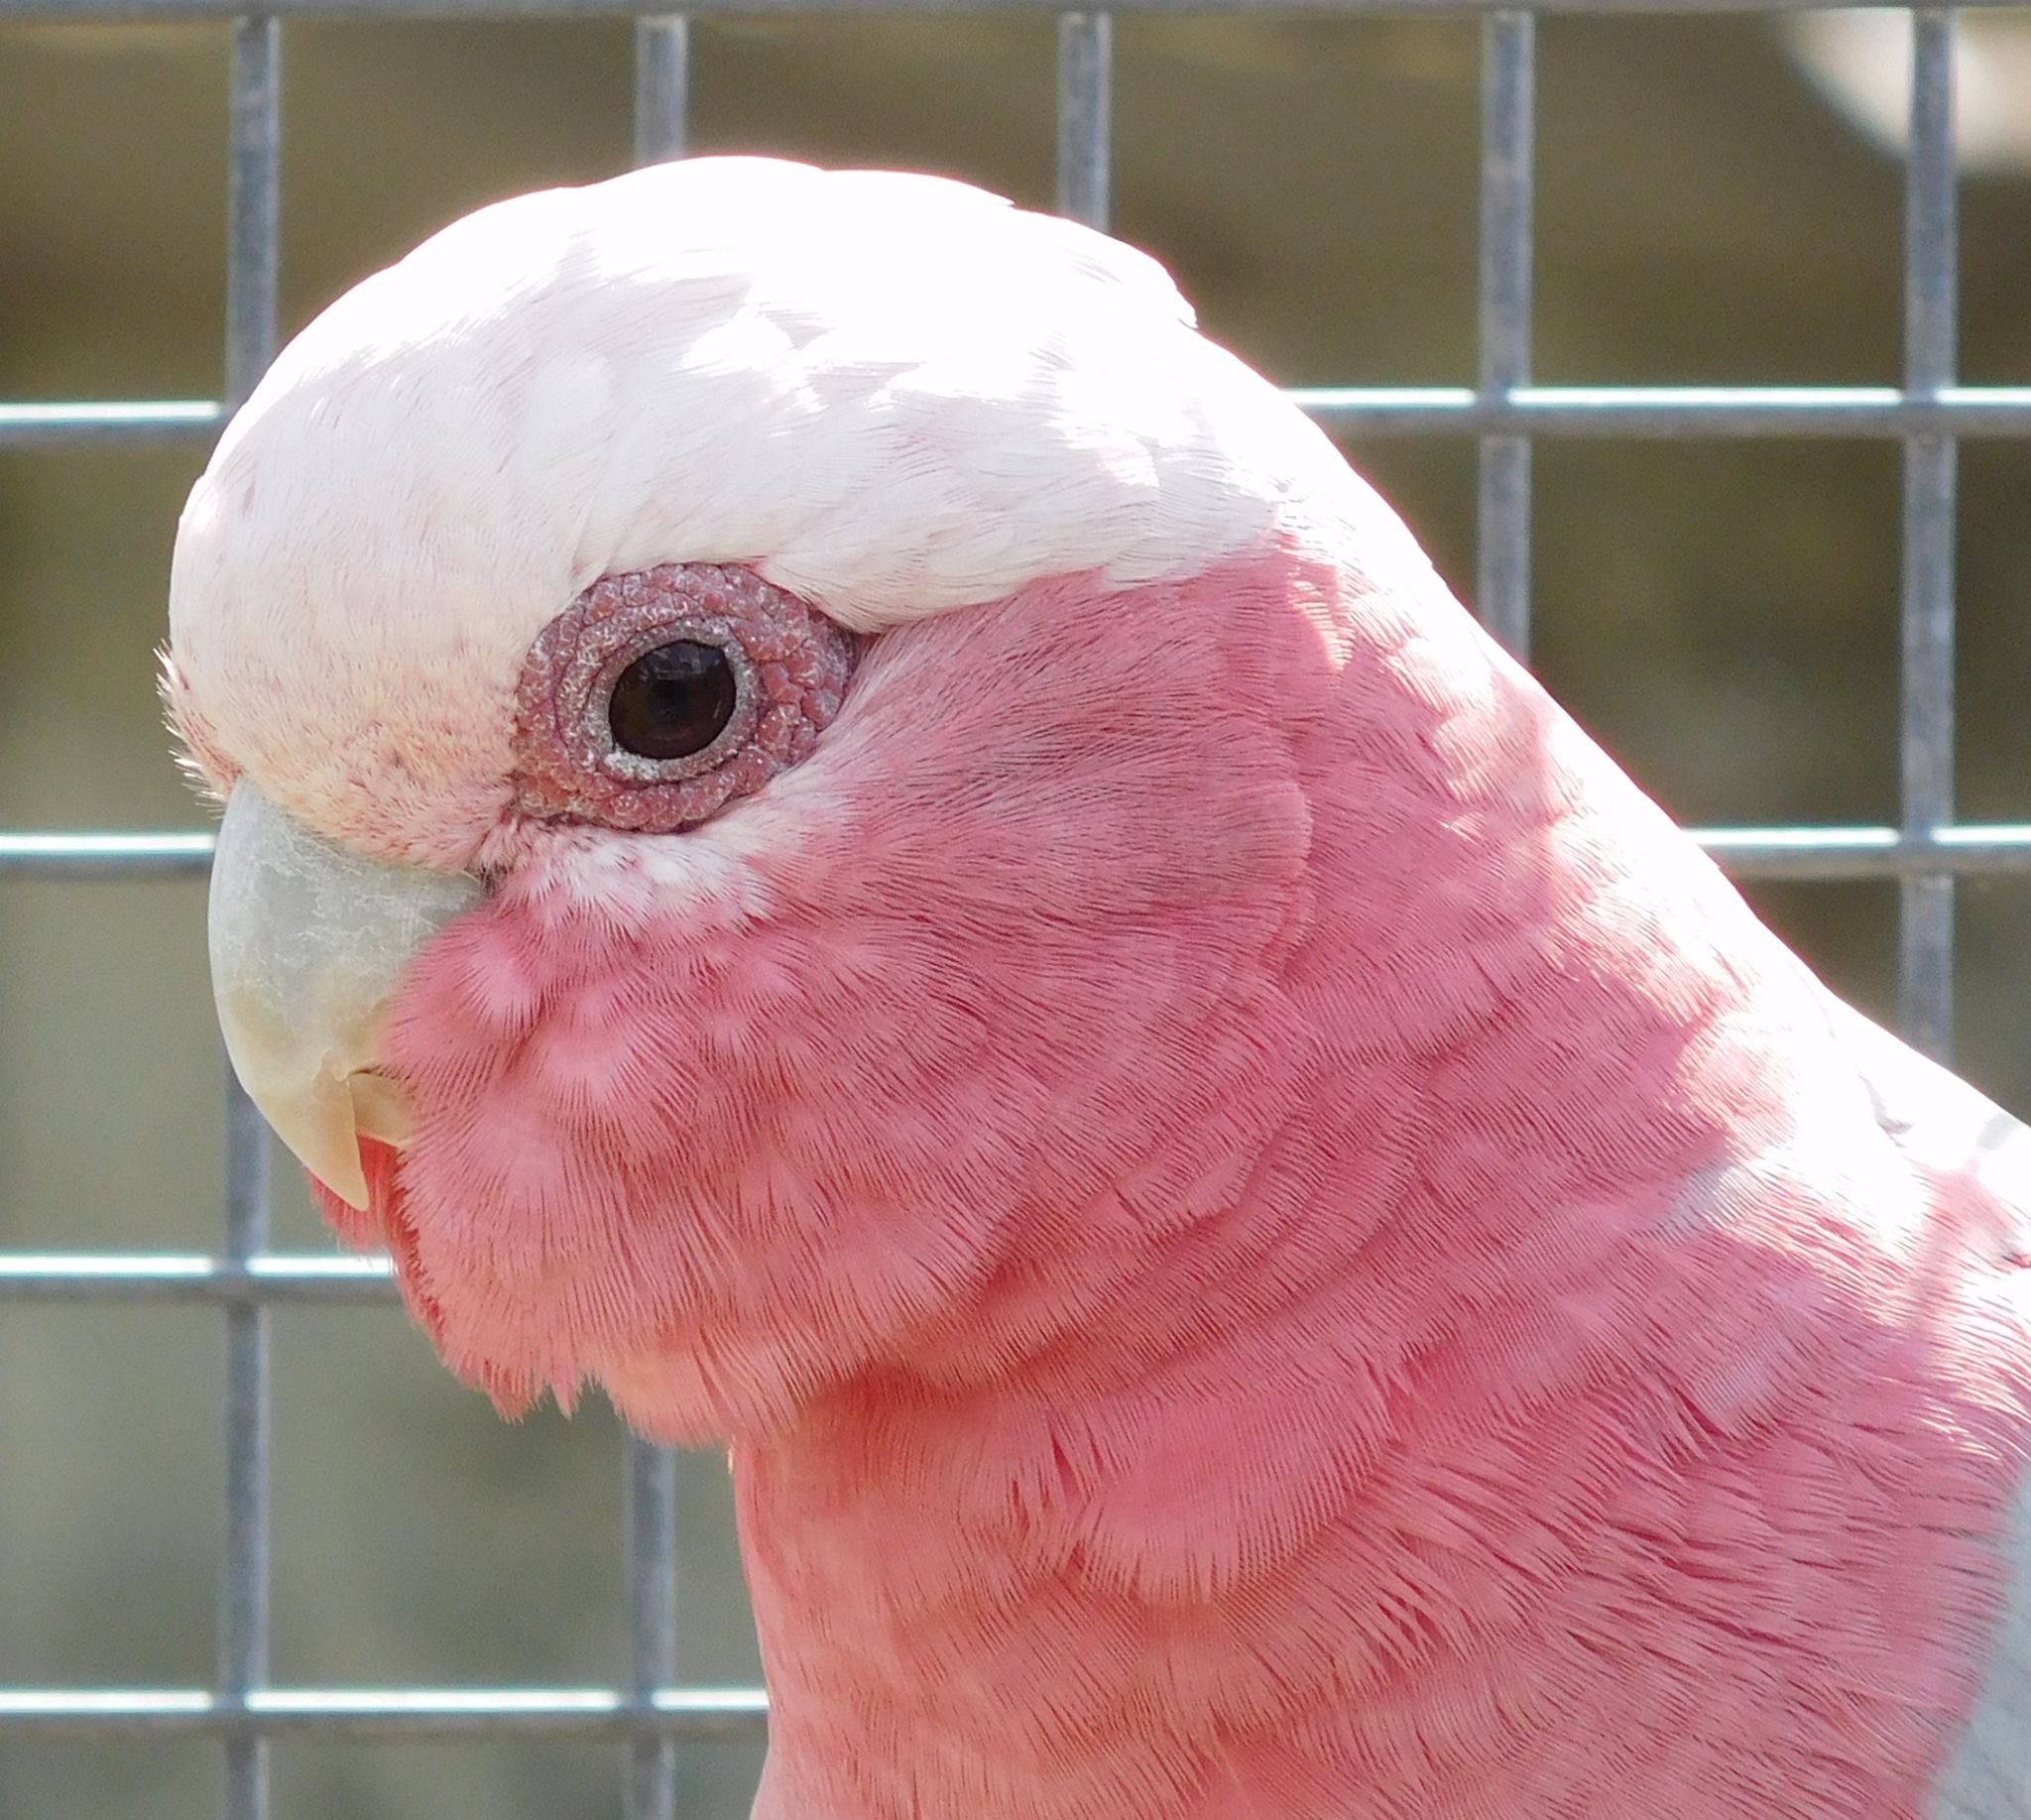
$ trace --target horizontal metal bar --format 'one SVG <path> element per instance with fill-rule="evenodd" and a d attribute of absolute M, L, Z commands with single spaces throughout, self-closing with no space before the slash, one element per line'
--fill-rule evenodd
<path fill-rule="evenodd" d="M 1923 395 L 1886 387 L 1529 387 L 1489 393 L 1469 387 L 1327 387 L 1290 389 L 1285 396 L 1330 428 L 1389 435 L 1503 434 L 1608 437 L 1898 437 L 1927 434 L 1972 437 L 2031 437 L 2031 387 L 1951 387 Z M 0 445 L 198 438 L 214 432 L 223 418 L 220 406 L 202 401 L 0 406 Z"/>
<path fill-rule="evenodd" d="M 1925 875 L 2015 875 L 2031 873 L 2031 823 L 2021 824 L 1971 824 L 1939 828 L 1934 836 L 1906 835 L 1891 827 L 1783 827 L 1687 830 L 1732 875 L 1745 878 L 1869 879 Z M 210 835 L 0 834 L 0 876 L 87 879 L 202 874 L 208 863 Z"/>
<path fill-rule="evenodd" d="M 311 1734 L 363 1741 L 421 1742 L 490 1733 L 614 1738 L 645 1734 L 696 1738 L 765 1736 L 768 1698 L 762 1687 L 658 1688 L 647 1703 L 634 1702 L 613 1689 L 496 1688 L 492 1689 L 358 1689 L 273 1688 L 250 1692 L 243 1702 L 225 1702 L 199 1689 L 0 1689 L 0 1735 L 40 1734 L 58 1737 L 182 1734 Z"/>
<path fill-rule="evenodd" d="M 1383 434 L 1511 433 L 1540 436 L 1698 437 L 1891 437 L 1931 433 L 1965 436 L 2031 436 L 2031 387 L 1945 388 L 1935 395 L 1913 395 L 1888 387 L 1530 387 L 1490 395 L 1467 388 L 1299 388 L 1285 395 L 1328 428 Z"/>
<path fill-rule="evenodd" d="M 641 0 L 279 0 L 268 12 L 284 18 L 411 17 L 453 19 L 633 16 Z M 1514 0 L 1125 0 L 1110 11 L 1150 15 L 1463 15 L 1514 8 Z M 808 16 L 850 14 L 1054 14 L 1064 10 L 1061 0 L 704 0 L 685 9 L 691 16 Z M 0 0 L 0 21 L 105 22 L 227 19 L 245 0 Z M 1533 12 L 1612 14 L 1767 14 L 1823 9 L 1827 0 L 1541 0 Z M 2021 5 L 2023 0 L 1964 0 L 1971 10 Z M 1862 6 L 1889 9 L 1897 0 L 1857 0 Z"/>
<path fill-rule="evenodd" d="M 0 404 L 0 448 L 56 444 L 160 442 L 197 438 L 214 432 L 226 417 L 222 406 L 215 401 L 169 400 Z"/>
<path fill-rule="evenodd" d="M 1931 837 L 1903 833 L 1893 828 L 1775 828 L 1688 830 L 1732 877 L 1747 880 L 1851 881 L 1925 876 L 2031 876 L 2031 824 L 1970 825 L 1939 828 Z"/>
<path fill-rule="evenodd" d="M 21 832 L 0 834 L 0 876 L 61 879 L 98 878 L 126 879 L 166 877 L 202 878 L 208 871 L 214 838 L 209 832 Z"/>
<path fill-rule="evenodd" d="M 240 1263 L 197 1254 L 0 1253 L 0 1301 L 55 1301 L 280 1302 L 330 1304 L 387 1304 L 397 1299 L 392 1268 L 387 1257 L 262 1254 Z"/>

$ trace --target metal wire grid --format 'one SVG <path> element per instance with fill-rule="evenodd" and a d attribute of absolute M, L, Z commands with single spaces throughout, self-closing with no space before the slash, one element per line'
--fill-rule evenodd
<path fill-rule="evenodd" d="M 1479 438 L 1478 605 L 1487 623 L 1513 651 L 1528 656 L 1532 437 L 1891 437 L 1903 443 L 1901 820 L 1897 826 L 1704 830 L 1701 841 L 1735 877 L 1804 880 L 1897 878 L 1901 889 L 1900 973 L 1905 1033 L 1940 1056 L 1950 1046 L 1955 876 L 2031 873 L 2031 825 L 1967 826 L 1953 822 L 1956 449 L 1963 436 L 2031 436 L 2031 387 L 1956 387 L 1957 210 L 1952 112 L 1954 9 L 1916 9 L 1905 221 L 1906 354 L 1902 388 L 1542 388 L 1529 385 L 1535 14 L 1473 0 L 1273 0 L 1274 11 L 1484 13 L 1479 383 L 1475 388 L 1320 388 L 1290 395 L 1328 427 L 1368 434 L 1472 434 Z M 219 1255 L 0 1254 L 0 1300 L 214 1302 L 224 1308 L 227 1354 L 224 1566 L 218 1604 L 218 1674 L 211 1689 L 0 1689 L 0 1736 L 208 1733 L 223 1740 L 228 1820 L 267 1820 L 267 1742 L 299 1733 L 380 1740 L 565 1733 L 626 1741 L 629 1820 L 673 1820 L 678 1739 L 758 1733 L 767 1721 L 763 1689 L 676 1686 L 674 1462 L 664 1451 L 630 1442 L 625 1503 L 631 1656 L 626 1684 L 611 1689 L 281 1689 L 268 1683 L 269 1309 L 276 1304 L 385 1302 L 395 1293 L 386 1260 L 269 1254 L 267 1134 L 250 1101 L 227 1083 L 225 1240 Z M 611 0 L 279 0 L 268 15 L 234 22 L 224 399 L 0 406 L 0 447 L 208 437 L 265 370 L 276 345 L 280 15 L 614 14 Z M 1105 226 L 1111 174 L 1112 19 L 1105 13 L 1059 14 L 1058 205 L 1065 213 Z M 212 848 L 205 834 L 0 834 L 0 876 L 87 880 L 200 875 Z M 683 151 L 689 75 L 687 18 L 677 14 L 637 21 L 636 157 L 645 163 Z M 231 18 L 231 0 L 0 0 L 0 20 Z M 1552 0 L 1574 11 L 1782 11 L 1806 0 Z M 1052 0 L 872 0 L 881 10 L 1053 12 Z M 707 0 L 697 12 L 850 11 L 871 0 Z M 1262 0 L 1127 0 L 1124 11 L 1255 12 Z"/>

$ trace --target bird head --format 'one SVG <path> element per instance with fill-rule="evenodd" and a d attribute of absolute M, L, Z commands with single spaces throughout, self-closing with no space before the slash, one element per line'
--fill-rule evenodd
<path fill-rule="evenodd" d="M 1402 528 L 1273 387 L 1201 336 L 1166 274 L 1124 244 L 946 180 L 703 159 L 483 208 L 337 301 L 287 348 L 223 436 L 182 517 L 174 561 L 165 693 L 191 764 L 224 804 L 210 910 L 215 996 L 235 1065 L 347 1239 L 391 1246 L 406 1294 L 450 1366 L 510 1406 L 596 1378 L 640 1427 L 670 1438 L 767 1426 L 858 1372 L 902 1369 L 954 1380 L 1058 1343 L 1261 1155 L 1314 1041 L 1291 961 L 1319 923 L 1318 821 L 1387 823 L 1460 688 L 1485 686 L 1489 662 Z M 1334 936 L 1346 967 L 1388 954 L 1397 889 L 1375 885 L 1371 930 Z"/>

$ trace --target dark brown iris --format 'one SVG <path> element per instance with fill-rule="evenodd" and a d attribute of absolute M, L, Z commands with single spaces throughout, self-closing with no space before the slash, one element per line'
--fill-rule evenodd
<path fill-rule="evenodd" d="M 608 703 L 608 721 L 617 747 L 649 760 L 678 760 L 703 751 L 726 728 L 738 705 L 738 679 L 725 654 L 717 645 L 681 640 L 652 650 L 630 664 L 617 677 Z"/>

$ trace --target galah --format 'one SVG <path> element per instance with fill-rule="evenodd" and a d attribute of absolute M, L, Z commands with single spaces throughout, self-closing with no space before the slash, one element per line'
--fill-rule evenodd
<path fill-rule="evenodd" d="M 1841 1004 L 1757 922 L 1717 869 L 1462 611 L 1402 526 L 1276 389 L 1206 339 L 1156 263 L 1097 233 L 933 178 L 705 159 L 485 207 L 342 298 L 292 343 L 226 432 L 180 520 L 166 691 L 192 765 L 225 803 L 212 890 L 211 965 L 231 1054 L 346 1241 L 390 1248 L 408 1303 L 448 1366 L 511 1410 L 594 1381 L 646 1436 L 726 1443 L 773 1707 L 759 1820 L 2006 1820 L 2031 1813 L 2031 1138 L 2006 1114 Z"/>

